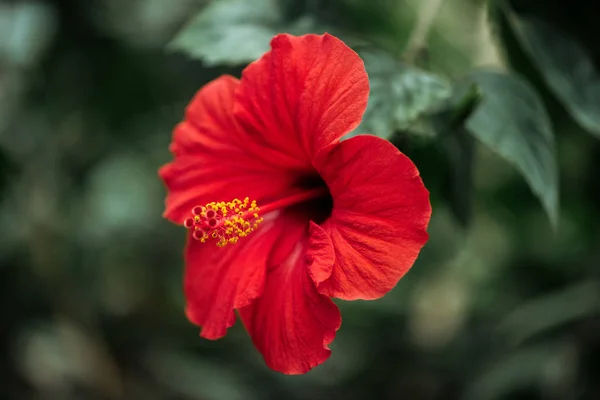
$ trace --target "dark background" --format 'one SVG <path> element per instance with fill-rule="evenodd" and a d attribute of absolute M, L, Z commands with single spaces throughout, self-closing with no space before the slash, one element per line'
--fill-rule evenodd
<path fill-rule="evenodd" d="M 416 162 L 431 193 L 433 209 L 429 240 L 414 268 L 387 297 L 373 302 L 339 302 L 344 322 L 332 346 L 333 355 L 325 364 L 303 376 L 285 376 L 268 370 L 239 323 L 221 341 L 205 341 L 183 315 L 182 254 L 185 231 L 160 218 L 165 191 L 157 176 L 158 167 L 170 159 L 167 147 L 172 127 L 181 119 L 186 103 L 200 86 L 225 72 L 238 76 L 244 64 L 236 59 L 236 45 L 199 33 L 198 42 L 213 44 L 201 57 L 165 50 L 167 43 L 207 2 L 191 0 L 0 1 L 0 399 L 236 399 L 571 400 L 600 400 L 600 183 L 600 141 L 567 110 L 542 77 L 539 64 L 526 55 L 503 16 L 487 12 L 485 1 L 453 0 L 442 3 L 424 44 L 406 49 L 417 22 L 437 1 L 280 1 L 284 19 L 269 29 L 286 31 L 287 20 L 302 12 L 332 24 L 347 35 L 379 43 L 390 54 L 455 82 L 477 67 L 490 66 L 526 79 L 538 93 L 550 115 L 555 137 L 559 180 L 560 216 L 556 232 L 520 172 L 493 151 L 475 141 L 473 162 L 454 170 L 447 160 L 463 155 L 438 141 L 403 128 L 390 133 L 392 140 Z M 515 12 L 538 16 L 581 41 L 595 64 L 600 54 L 595 18 L 600 14 L 592 2 L 516 1 Z"/>

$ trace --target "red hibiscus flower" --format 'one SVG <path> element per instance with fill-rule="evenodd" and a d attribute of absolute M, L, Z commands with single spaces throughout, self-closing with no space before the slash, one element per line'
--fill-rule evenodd
<path fill-rule="evenodd" d="M 241 80 L 225 75 L 202 87 L 186 109 L 185 120 L 175 128 L 170 149 L 175 159 L 158 172 L 168 188 L 165 217 L 190 229 L 185 254 L 185 290 L 187 318 L 201 327 L 201 337 L 218 340 L 235 321 L 235 309 L 269 368 L 288 374 L 301 374 L 324 362 L 330 355 L 329 346 L 341 324 L 340 312 L 330 298 L 349 300 L 379 298 L 391 290 L 412 265 L 428 237 L 426 231 L 431 211 L 427 192 L 413 163 L 390 143 L 374 136 L 361 135 L 340 142 L 340 138 L 358 126 L 368 101 L 369 83 L 361 58 L 344 43 L 329 34 L 295 37 L 284 33 L 273 38 L 270 51 L 244 69 Z"/>

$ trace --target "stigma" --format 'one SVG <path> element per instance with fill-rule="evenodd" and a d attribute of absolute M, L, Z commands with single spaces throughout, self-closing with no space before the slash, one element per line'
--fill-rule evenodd
<path fill-rule="evenodd" d="M 232 244 L 237 243 L 240 237 L 245 237 L 255 230 L 264 219 L 258 214 L 260 210 L 255 200 L 251 201 L 246 197 L 243 201 L 236 198 L 229 202 L 213 202 L 209 203 L 204 206 L 197 206 L 192 209 L 192 217 L 188 218 L 184 221 L 184 226 L 190 230 L 194 239 L 204 243 L 210 240 L 216 240 L 217 247 L 223 247 L 228 244 Z"/>

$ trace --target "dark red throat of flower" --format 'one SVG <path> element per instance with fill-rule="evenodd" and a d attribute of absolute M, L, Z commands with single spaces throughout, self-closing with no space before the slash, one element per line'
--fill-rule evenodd
<path fill-rule="evenodd" d="M 245 237 L 256 229 L 263 220 L 262 215 L 269 212 L 286 208 L 314 199 L 328 195 L 327 187 L 317 187 L 266 204 L 259 208 L 256 201 L 246 197 L 243 201 L 236 198 L 229 202 L 212 202 L 202 206 L 196 206 L 191 210 L 192 216 L 184 221 L 184 226 L 192 231 L 192 237 L 204 243 L 208 240 L 213 239 L 217 240 L 216 246 L 222 247 L 228 244 L 236 244 L 240 237 Z"/>

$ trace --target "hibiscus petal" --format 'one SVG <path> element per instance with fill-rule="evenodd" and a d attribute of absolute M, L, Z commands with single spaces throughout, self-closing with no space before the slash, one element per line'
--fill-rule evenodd
<path fill-rule="evenodd" d="M 228 151 L 242 154 L 237 136 L 238 130 L 233 113 L 233 106 L 235 95 L 235 91 L 239 85 L 239 80 L 231 76 L 223 75 L 202 87 L 194 96 L 186 108 L 185 115 L 185 122 L 183 127 L 179 126 L 173 131 L 173 138 L 170 149 L 175 156 L 190 155 L 196 155 L 204 153 L 211 153 L 217 151 Z"/>
<path fill-rule="evenodd" d="M 332 242 L 328 234 L 323 228 L 311 221 L 310 223 L 309 244 L 308 250 L 305 257 L 308 270 L 310 276 L 316 284 L 317 284 L 329 278 L 333 270 L 333 266 L 335 262 L 335 254 Z"/>
<path fill-rule="evenodd" d="M 263 292 L 269 250 L 281 236 L 286 226 L 285 222 L 273 215 L 266 217 L 261 227 L 247 237 L 241 239 L 238 243 L 219 248 L 212 242 L 202 243 L 197 240 L 189 238 L 185 253 L 186 261 L 186 269 L 184 283 L 184 290 L 187 303 L 186 314 L 193 323 L 202 327 L 201 336 L 208 339 L 217 339 L 225 335 L 227 329 L 233 325 L 235 320 L 234 309 L 247 306 Z"/>
<path fill-rule="evenodd" d="M 328 346 L 333 340 L 341 324 L 341 318 L 338 308 L 328 297 L 319 294 L 308 272 L 308 267 L 319 265 L 319 269 L 330 269 L 334 258 L 330 256 L 324 257 L 319 245 L 313 246 L 308 244 L 309 240 L 305 239 L 299 242 L 282 264 L 270 267 L 267 276 L 263 295 L 247 307 L 239 309 L 239 313 L 257 349 L 262 353 L 266 363 L 271 369 L 288 374 L 302 374 L 327 360 L 331 352 Z M 287 228 L 286 234 L 296 235 Z M 323 238 L 315 238 L 316 242 Z"/>
<path fill-rule="evenodd" d="M 244 70 L 237 95 L 236 116 L 245 133 L 261 144 L 262 149 L 276 149 L 279 154 L 279 162 L 285 165 L 309 166 L 310 158 L 321 148 L 331 143 L 359 125 L 366 106 L 369 92 L 368 78 L 361 58 L 340 40 L 328 34 L 320 35 L 308 35 L 297 37 L 282 33 L 271 40 L 272 50 Z"/>
<path fill-rule="evenodd" d="M 234 92 L 240 82 L 233 77 L 223 76 L 204 86 L 195 96 L 186 110 L 186 119 L 175 128 L 170 148 L 175 157 L 173 161 L 160 169 L 159 174 L 168 188 L 164 217 L 181 224 L 190 214 L 192 207 L 215 201 L 229 201 L 247 196 L 258 201 L 276 196 L 291 186 L 292 176 L 281 172 L 246 150 L 246 140 L 241 137 L 233 115 Z"/>
<path fill-rule="evenodd" d="M 347 300 L 379 298 L 389 291 L 411 267 L 428 238 L 426 230 L 431 214 L 428 191 L 424 186 L 417 169 L 410 159 L 388 142 L 375 136 L 361 135 L 333 145 L 321 152 L 315 160 L 315 166 L 328 186 L 334 201 L 332 215 L 323 225 L 333 244 L 336 260 L 331 274 L 325 281 L 316 280 L 320 294 Z"/>

